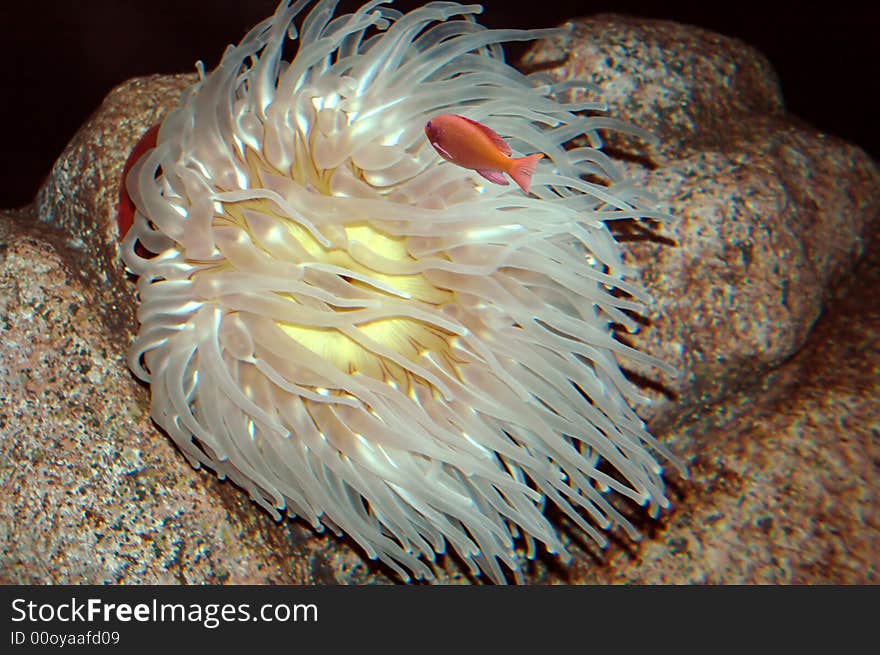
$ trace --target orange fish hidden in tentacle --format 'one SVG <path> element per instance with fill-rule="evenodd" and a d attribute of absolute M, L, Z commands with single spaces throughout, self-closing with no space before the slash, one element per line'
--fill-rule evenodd
<path fill-rule="evenodd" d="M 123 239 L 132 225 L 134 220 L 135 206 L 128 194 L 125 184 L 126 179 L 132 167 L 145 153 L 156 146 L 160 124 L 156 124 L 149 129 L 140 139 L 133 148 L 124 166 L 121 180 L 117 218 L 117 223 L 119 231 L 119 241 Z"/>
<path fill-rule="evenodd" d="M 443 114 L 432 118 L 425 124 L 425 133 L 430 143 L 443 158 L 461 167 L 474 170 L 483 177 L 496 184 L 503 185 L 509 184 L 504 174 L 509 175 L 525 193 L 529 193 L 532 176 L 540 159 L 545 155 L 541 153 L 534 154 L 519 158 L 511 158 L 511 148 L 498 134 L 488 127 L 476 121 L 454 114 Z"/>

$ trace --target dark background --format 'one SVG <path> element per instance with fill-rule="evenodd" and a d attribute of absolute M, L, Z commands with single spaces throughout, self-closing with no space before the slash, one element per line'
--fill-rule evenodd
<path fill-rule="evenodd" d="M 208 69 L 216 65 L 227 43 L 237 42 L 250 27 L 273 12 L 277 0 L 84 0 L 77 2 L 54 0 L 0 0 L 0 83 L 2 87 L 2 144 L 0 162 L 0 207 L 12 208 L 29 202 L 65 144 L 113 86 L 133 76 L 157 73 L 193 72 L 196 59 L 202 59 Z M 747 41 L 768 56 L 781 78 L 788 108 L 821 130 L 851 140 L 880 158 L 877 99 L 880 94 L 880 9 L 870 9 L 876 0 L 843 0 L 814 4 L 792 0 L 663 0 L 485 0 L 481 22 L 492 27 L 550 27 L 574 17 L 609 11 L 672 20 L 696 25 Z M 423 4 L 423 0 L 397 0 L 392 6 L 404 10 Z M 343 0 L 339 7 L 349 11 L 362 3 L 358 0 Z M 521 50 L 507 49 L 511 62 Z"/>

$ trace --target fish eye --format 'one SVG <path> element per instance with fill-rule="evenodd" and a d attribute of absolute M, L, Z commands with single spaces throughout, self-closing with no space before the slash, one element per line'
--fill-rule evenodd
<path fill-rule="evenodd" d="M 425 127 L 429 129 L 429 127 L 430 129 L 432 124 L 430 120 L 426 123 L 426 125 Z"/>

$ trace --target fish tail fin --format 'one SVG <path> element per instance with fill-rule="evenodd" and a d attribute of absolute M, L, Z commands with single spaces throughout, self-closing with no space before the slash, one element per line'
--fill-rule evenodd
<path fill-rule="evenodd" d="M 538 153 L 519 158 L 513 160 L 509 174 L 516 184 L 518 184 L 523 191 L 528 194 L 530 188 L 532 176 L 536 169 L 538 161 L 544 157 L 544 153 Z"/>

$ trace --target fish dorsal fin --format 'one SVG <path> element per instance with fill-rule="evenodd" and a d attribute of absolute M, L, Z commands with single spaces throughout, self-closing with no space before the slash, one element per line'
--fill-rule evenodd
<path fill-rule="evenodd" d="M 463 116 L 459 117 L 481 130 L 505 156 L 510 156 L 512 153 L 510 146 L 492 129 L 476 121 Z"/>

